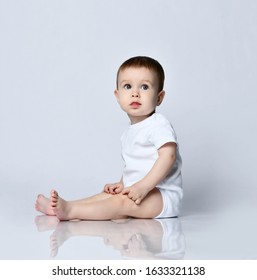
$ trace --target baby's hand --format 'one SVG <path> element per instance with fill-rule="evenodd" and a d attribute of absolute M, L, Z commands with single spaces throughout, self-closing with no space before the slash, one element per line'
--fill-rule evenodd
<path fill-rule="evenodd" d="M 111 194 L 116 194 L 120 193 L 123 189 L 124 188 L 122 183 L 118 182 L 120 183 L 108 184 L 106 184 L 104 188 L 104 192 Z"/>
<path fill-rule="evenodd" d="M 126 195 L 138 205 L 139 205 L 146 196 L 148 193 L 148 191 L 141 185 L 137 183 L 133 185 L 124 189 L 122 192 L 122 194 Z"/>

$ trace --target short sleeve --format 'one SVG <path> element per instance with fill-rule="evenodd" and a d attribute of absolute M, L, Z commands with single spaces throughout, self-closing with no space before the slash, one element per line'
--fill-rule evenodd
<path fill-rule="evenodd" d="M 150 142 L 158 149 L 165 144 L 171 142 L 177 143 L 177 138 L 174 130 L 170 123 L 166 120 L 155 125 L 152 131 L 150 138 Z"/>

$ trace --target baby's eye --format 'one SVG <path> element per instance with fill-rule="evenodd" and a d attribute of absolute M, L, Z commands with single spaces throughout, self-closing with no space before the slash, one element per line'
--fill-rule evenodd
<path fill-rule="evenodd" d="M 144 84 L 140 87 L 144 90 L 146 90 L 150 87 L 148 85 Z"/>
<path fill-rule="evenodd" d="M 124 87 L 124 89 L 128 89 L 126 90 L 131 89 L 131 85 L 129 84 L 125 84 Z"/>

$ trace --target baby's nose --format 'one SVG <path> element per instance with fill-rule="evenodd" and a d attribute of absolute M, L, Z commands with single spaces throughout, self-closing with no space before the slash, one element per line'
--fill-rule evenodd
<path fill-rule="evenodd" d="M 139 97 L 139 92 L 136 90 L 135 89 L 132 93 L 132 97 Z"/>

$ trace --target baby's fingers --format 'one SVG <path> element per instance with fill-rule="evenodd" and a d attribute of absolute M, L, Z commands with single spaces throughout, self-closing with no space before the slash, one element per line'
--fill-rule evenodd
<path fill-rule="evenodd" d="M 128 188 L 125 188 L 122 192 L 122 194 L 128 194 L 129 192 Z"/>
<path fill-rule="evenodd" d="M 116 186 L 112 186 L 108 189 L 110 189 L 110 193 L 113 194 L 115 194 Z"/>
<path fill-rule="evenodd" d="M 137 198 L 135 196 L 131 190 L 129 189 L 124 189 L 122 193 L 122 194 L 127 195 L 127 197 L 135 202 Z"/>
<path fill-rule="evenodd" d="M 142 200 L 140 199 L 138 199 L 134 202 L 138 205 L 140 204 Z"/>
<path fill-rule="evenodd" d="M 117 185 L 119 186 L 116 186 L 115 193 L 117 194 L 121 192 L 123 188 L 121 185 Z"/>
<path fill-rule="evenodd" d="M 104 190 L 104 192 L 109 193 L 109 186 L 111 185 L 105 185 Z"/>
<path fill-rule="evenodd" d="M 114 185 L 108 184 L 106 185 L 105 186 L 104 191 L 107 193 L 114 194 L 114 188 L 116 187 L 112 186 Z"/>

